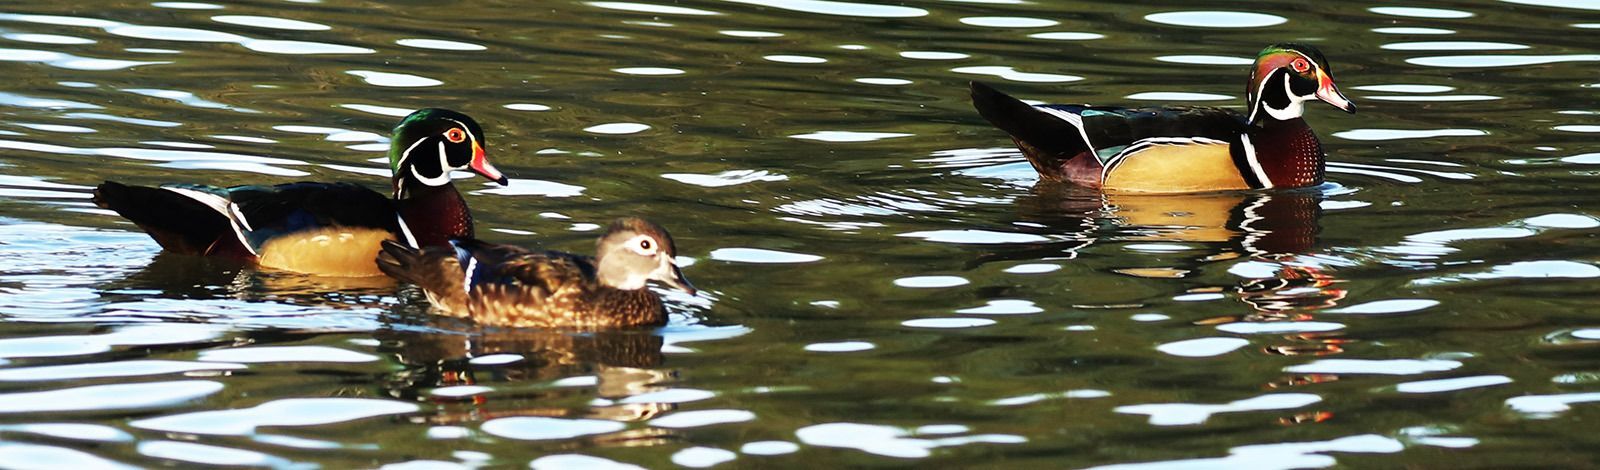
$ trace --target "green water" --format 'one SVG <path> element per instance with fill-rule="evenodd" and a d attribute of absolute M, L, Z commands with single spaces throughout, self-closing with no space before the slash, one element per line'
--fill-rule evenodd
<path fill-rule="evenodd" d="M 1599 464 L 1587 422 L 1600 418 L 1599 216 L 1600 104 L 1600 5 L 1592 1 L 1440 2 L 1418 5 L 1353 2 L 1162 3 L 926 1 L 887 5 L 798 0 L 635 2 L 22 2 L 0 7 L 0 359 L 0 467 L 192 466 L 593 468 L 600 460 L 649 467 L 913 466 L 1047 468 L 1140 464 L 1230 468 L 1373 467 L 1585 467 Z M 184 181 L 222 185 L 341 179 L 386 188 L 386 132 L 406 111 L 427 106 L 461 109 L 484 124 L 490 159 L 515 181 L 508 189 L 462 180 L 482 237 L 501 242 L 587 252 L 599 226 L 620 215 L 646 216 L 670 228 L 700 296 L 667 291 L 672 322 L 660 330 L 595 333 L 488 331 L 431 316 L 417 292 L 388 282 L 306 278 L 166 254 L 132 225 L 89 204 L 86 190 L 107 178 L 137 185 Z M 1052 102 L 1241 106 L 1249 59 L 1266 44 L 1290 40 L 1318 45 L 1359 115 L 1308 104 L 1307 116 L 1329 153 L 1329 184 L 1300 192 L 1112 198 L 1041 184 L 1008 139 L 977 116 L 965 98 L 966 81 L 979 79 L 1020 97 Z"/>

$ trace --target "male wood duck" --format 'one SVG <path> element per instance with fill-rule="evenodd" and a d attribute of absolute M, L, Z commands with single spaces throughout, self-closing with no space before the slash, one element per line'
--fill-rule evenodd
<path fill-rule="evenodd" d="M 412 247 L 447 246 L 451 238 L 474 236 L 473 222 L 464 200 L 450 180 L 451 170 L 469 170 L 504 186 L 509 182 L 484 156 L 484 134 L 478 123 L 463 113 L 430 107 L 410 114 L 394 128 L 389 155 L 392 172 L 392 198 L 358 184 L 301 182 L 267 186 L 240 186 L 225 188 L 194 184 L 170 184 L 157 187 L 131 186 L 108 181 L 95 188 L 93 200 L 99 207 L 113 210 L 139 226 L 169 252 L 250 260 L 266 267 L 311 274 L 334 276 L 381 276 L 373 260 L 382 240 L 399 240 Z"/>
<path fill-rule="evenodd" d="M 533 251 L 514 246 L 487 243 L 472 239 L 451 240 L 451 247 L 414 248 L 390 241 L 384 242 L 376 263 L 385 274 L 420 287 L 437 309 L 446 315 L 469 318 L 488 326 L 590 329 L 665 325 L 667 315 L 659 296 L 644 287 L 652 279 L 694 295 L 695 290 L 675 264 L 676 247 L 670 235 L 660 226 L 635 217 L 613 221 L 606 234 L 598 240 L 595 258 L 556 251 Z"/>
<path fill-rule="evenodd" d="M 1356 107 L 1334 86 L 1325 57 L 1314 47 L 1298 44 L 1274 44 L 1257 56 L 1247 90 L 1248 115 L 1221 108 L 1199 107 L 1122 108 L 1081 105 L 1050 105 L 1032 106 L 977 82 L 971 84 L 972 101 L 983 117 L 1010 135 L 1042 178 L 1115 191 L 1150 192 L 1184 192 L 1313 186 L 1323 182 L 1325 156 L 1317 137 L 1301 117 L 1305 101 L 1320 100 L 1353 114 Z"/>

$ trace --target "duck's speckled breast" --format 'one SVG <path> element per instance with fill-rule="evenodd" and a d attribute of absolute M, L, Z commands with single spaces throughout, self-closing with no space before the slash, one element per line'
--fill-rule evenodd
<path fill-rule="evenodd" d="M 1290 121 L 1282 122 L 1252 133 L 1252 140 L 1256 148 L 1258 158 L 1273 187 L 1282 188 L 1306 187 L 1320 184 L 1324 181 L 1325 155 L 1316 134 L 1301 118 Z"/>
<path fill-rule="evenodd" d="M 452 184 L 439 187 L 429 187 L 417 190 L 411 197 L 397 201 L 400 213 L 421 247 L 446 246 L 452 238 L 466 238 L 474 236 L 473 221 L 465 201 Z"/>

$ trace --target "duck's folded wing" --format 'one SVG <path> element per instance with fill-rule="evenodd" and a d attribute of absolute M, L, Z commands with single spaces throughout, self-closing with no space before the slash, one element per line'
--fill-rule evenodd
<path fill-rule="evenodd" d="M 510 245 L 490 244 L 473 238 L 451 241 L 464 275 L 463 283 L 468 291 L 493 291 L 505 295 L 543 299 L 589 285 L 593 276 L 593 264 L 588 258 L 557 252 L 538 252 Z"/>
<path fill-rule="evenodd" d="M 251 228 L 249 236 L 253 244 L 258 246 L 271 238 L 308 229 L 334 226 L 377 229 L 395 233 L 400 233 L 398 215 L 391 200 L 387 196 L 357 184 L 301 182 L 271 186 L 241 186 L 228 188 L 227 194 Z"/>
<path fill-rule="evenodd" d="M 1181 144 L 1191 142 L 1229 142 L 1245 131 L 1245 123 L 1241 114 L 1229 109 L 1206 107 L 1164 107 L 1134 108 L 1064 105 L 1041 105 L 1040 109 L 1051 110 L 1053 114 L 1076 116 L 1082 124 L 1086 139 L 1092 144 L 1097 158 L 1104 163 L 1128 147 L 1143 143 Z"/>

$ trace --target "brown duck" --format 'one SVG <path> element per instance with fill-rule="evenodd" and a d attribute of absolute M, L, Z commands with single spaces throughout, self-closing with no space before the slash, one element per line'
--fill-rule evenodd
<path fill-rule="evenodd" d="M 420 287 L 439 312 L 451 316 L 469 318 L 484 326 L 592 329 L 665 325 L 667 313 L 659 296 L 644 287 L 652 279 L 692 294 L 696 292 L 675 263 L 676 246 L 665 229 L 644 219 L 626 218 L 613 222 L 605 235 L 598 240 L 596 256 L 591 257 L 555 251 L 534 251 L 510 245 L 493 244 L 469 238 L 450 241 L 450 247 L 427 247 L 420 250 L 393 242 L 385 242 L 377 258 L 378 268 L 391 276 Z"/>

